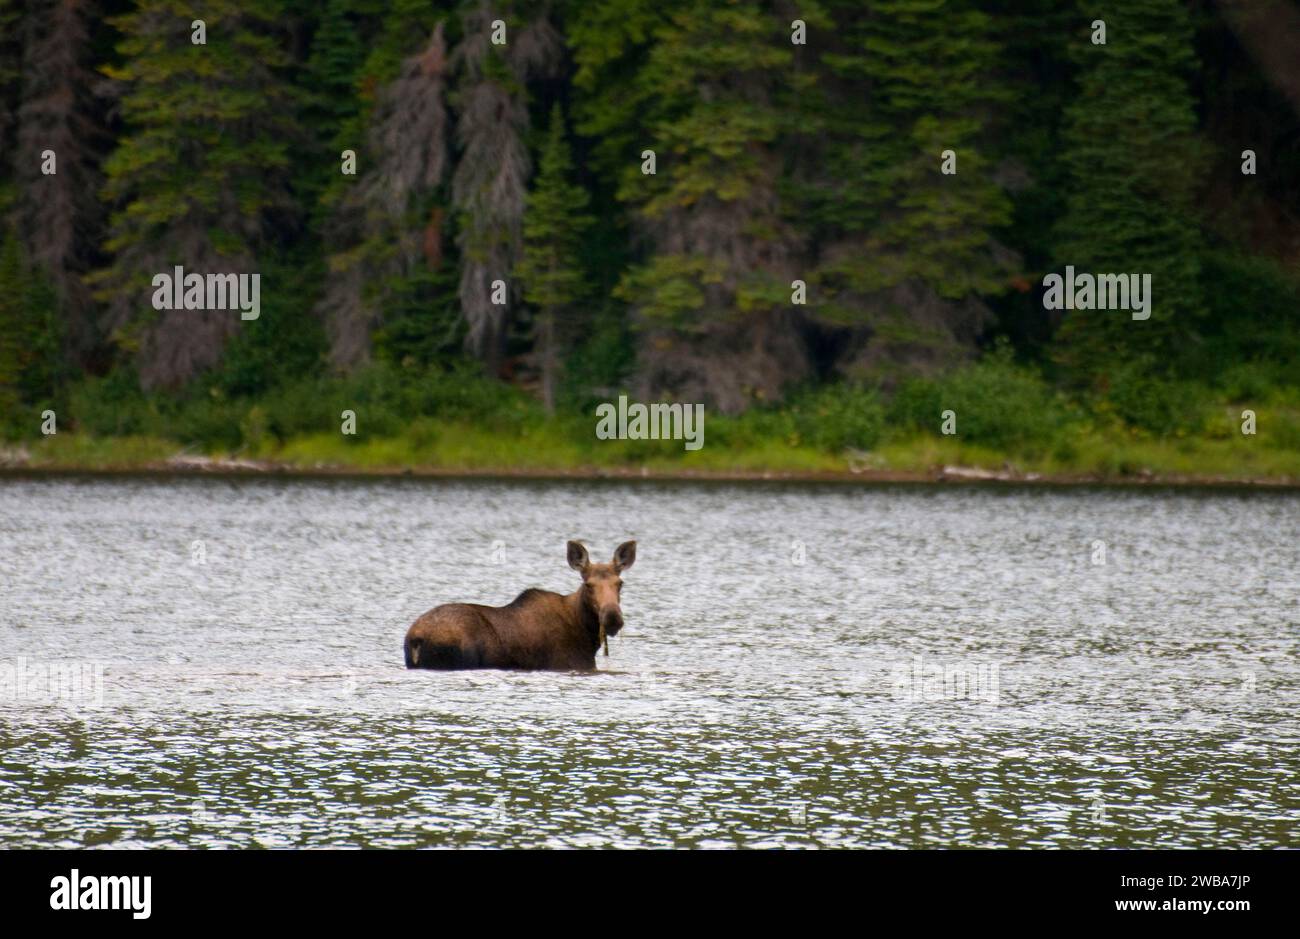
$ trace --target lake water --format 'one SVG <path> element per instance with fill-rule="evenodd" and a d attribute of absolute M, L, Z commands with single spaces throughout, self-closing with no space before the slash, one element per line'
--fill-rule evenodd
<path fill-rule="evenodd" d="M 1300 845 L 1300 493 L 1272 492 L 605 482 L 105 478 L 0 478 L 0 846 L 805 846 L 1224 847 Z M 563 542 L 581 536 L 601 561 L 625 538 L 638 539 L 638 561 L 624 576 L 625 627 L 594 674 L 406 671 L 400 650 L 407 625 L 432 605 L 457 600 L 504 604 L 526 586 L 573 590 Z"/>

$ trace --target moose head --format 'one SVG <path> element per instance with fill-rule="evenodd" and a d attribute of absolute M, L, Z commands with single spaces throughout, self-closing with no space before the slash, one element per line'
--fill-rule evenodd
<path fill-rule="evenodd" d="M 567 548 L 569 565 L 583 577 L 583 585 L 580 592 L 583 605 L 594 615 L 604 635 L 616 635 L 623 626 L 620 598 L 622 582 L 620 574 L 634 563 L 636 554 L 636 541 L 626 541 L 616 549 L 611 563 L 593 563 L 590 559 L 586 547 L 575 541 L 568 541 Z"/>

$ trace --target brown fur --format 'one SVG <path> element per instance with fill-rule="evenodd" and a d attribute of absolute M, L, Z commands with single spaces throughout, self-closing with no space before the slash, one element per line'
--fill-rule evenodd
<path fill-rule="evenodd" d="M 635 561 L 635 541 L 620 544 L 610 564 L 591 563 L 582 544 L 568 542 L 569 564 L 583 576 L 582 586 L 569 596 L 536 588 L 526 590 L 504 608 L 462 603 L 444 604 L 425 613 L 409 627 L 404 646 L 407 668 L 454 669 L 494 668 L 503 669 L 593 670 L 603 622 L 606 635 L 616 635 L 623 625 L 620 603 L 621 573 Z"/>

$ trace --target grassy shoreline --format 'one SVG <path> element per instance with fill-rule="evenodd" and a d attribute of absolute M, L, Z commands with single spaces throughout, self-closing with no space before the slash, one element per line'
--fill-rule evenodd
<path fill-rule="evenodd" d="M 232 451 L 186 447 L 174 441 L 150 437 L 103 438 L 82 434 L 62 434 L 0 450 L 0 475 L 83 474 L 490 477 L 541 479 L 639 479 L 816 481 L 874 483 L 964 482 L 1063 485 L 1207 485 L 1300 488 L 1300 453 L 1253 447 L 1251 440 L 1189 439 L 1118 440 L 1104 437 L 1079 441 L 1068 460 L 1057 454 L 1028 455 L 1004 452 L 923 434 L 884 443 L 871 452 L 852 451 L 836 454 L 801 445 L 721 446 L 684 453 L 679 442 L 579 441 L 544 433 L 511 435 L 451 424 L 437 433 L 356 439 L 324 434 L 293 438 L 281 443 Z"/>
<path fill-rule="evenodd" d="M 608 400 L 570 401 L 550 414 L 527 392 L 464 370 L 406 369 L 379 362 L 350 375 L 287 381 L 258 393 L 228 394 L 218 383 L 177 395 L 144 394 L 130 374 L 85 380 L 58 407 L 58 434 L 37 435 L 39 410 L 15 412 L 8 445 L 0 443 L 0 468 L 31 472 L 196 472 L 593 478 L 845 480 L 863 482 L 983 481 L 1070 484 L 1300 485 L 1300 390 L 1259 367 L 1215 386 L 1165 380 L 1143 373 L 1116 375 L 1109 389 L 1064 393 L 1001 346 L 982 358 L 936 378 L 909 378 L 890 391 L 846 383 L 794 389 L 780 402 L 756 403 L 739 414 L 711 413 L 688 434 L 683 422 L 668 431 L 702 446 L 687 451 L 685 440 L 597 439 L 598 408 Z"/>

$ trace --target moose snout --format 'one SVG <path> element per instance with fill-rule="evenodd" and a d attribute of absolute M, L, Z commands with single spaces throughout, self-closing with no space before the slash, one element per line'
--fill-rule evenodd
<path fill-rule="evenodd" d="M 620 608 L 613 606 L 608 606 L 603 608 L 599 611 L 600 623 L 607 635 L 614 635 L 623 627 L 623 619 Z"/>

